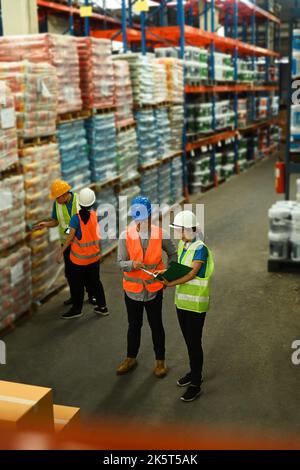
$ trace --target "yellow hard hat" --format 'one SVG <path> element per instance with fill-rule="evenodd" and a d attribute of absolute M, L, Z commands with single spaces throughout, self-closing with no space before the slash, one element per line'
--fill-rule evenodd
<path fill-rule="evenodd" d="M 53 181 L 52 185 L 51 186 L 51 199 L 56 199 L 71 190 L 71 186 L 66 182 L 58 179 L 58 180 Z"/>

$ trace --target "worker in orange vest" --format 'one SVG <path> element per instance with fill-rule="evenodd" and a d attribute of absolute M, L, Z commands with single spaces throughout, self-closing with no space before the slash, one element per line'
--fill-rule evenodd
<path fill-rule="evenodd" d="M 163 284 L 155 279 L 152 275 L 146 273 L 143 269 L 153 272 L 164 269 L 164 264 L 162 259 L 163 251 L 167 253 L 169 262 L 177 260 L 177 251 L 174 243 L 160 227 L 151 224 L 151 203 L 148 198 L 140 196 L 133 200 L 131 208 L 131 214 L 133 221 L 120 237 L 118 251 L 118 261 L 123 273 L 123 286 L 125 293 L 125 300 L 128 317 L 127 356 L 117 369 L 117 375 L 125 374 L 136 367 L 141 337 L 141 330 L 143 322 L 143 312 L 145 308 L 152 333 L 152 337 L 156 360 L 154 374 L 158 377 L 164 377 L 167 372 L 165 361 L 165 335 L 162 318 Z"/>
<path fill-rule="evenodd" d="M 71 291 L 73 302 L 71 309 L 66 313 L 62 315 L 62 319 L 70 319 L 82 316 L 82 311 L 84 296 L 84 287 L 86 286 L 96 299 L 98 305 L 93 310 L 98 314 L 104 316 L 108 315 L 104 290 L 99 276 L 100 260 L 100 234 L 97 213 L 91 209 L 96 200 L 95 193 L 89 188 L 84 188 L 79 194 L 78 200 L 80 208 L 78 214 L 74 215 L 69 224 L 70 232 L 65 242 L 58 255 L 58 261 L 62 260 L 64 252 L 70 247 L 70 261 L 71 265 L 70 269 Z"/>

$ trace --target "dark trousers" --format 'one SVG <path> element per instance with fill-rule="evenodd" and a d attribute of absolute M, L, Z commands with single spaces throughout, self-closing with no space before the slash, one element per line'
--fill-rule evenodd
<path fill-rule="evenodd" d="M 200 386 L 202 379 L 203 358 L 202 339 L 202 333 L 206 315 L 206 313 L 200 313 L 183 310 L 177 308 L 177 314 L 181 330 L 183 334 L 187 348 L 190 362 L 191 383 L 194 385 Z"/>
<path fill-rule="evenodd" d="M 65 277 L 66 277 L 71 293 L 71 263 L 70 258 L 71 244 L 64 252 L 64 256 L 65 272 Z"/>
<path fill-rule="evenodd" d="M 127 357 L 136 358 L 140 347 L 141 335 L 141 330 L 143 323 L 143 310 L 146 309 L 148 321 L 151 329 L 153 345 L 156 358 L 156 360 L 165 360 L 165 333 L 162 321 L 162 305 L 163 295 L 162 290 L 157 293 L 156 298 L 148 302 L 136 301 L 131 299 L 125 294 L 125 301 L 127 309 L 128 319 L 127 352 Z"/>
<path fill-rule="evenodd" d="M 89 265 L 84 266 L 76 265 L 70 261 L 71 273 L 71 294 L 73 301 L 73 306 L 75 311 L 81 312 L 83 304 L 84 298 L 84 287 L 86 286 L 88 292 L 96 298 L 97 304 L 100 308 L 106 306 L 106 301 L 103 286 L 100 280 L 100 261 Z"/>

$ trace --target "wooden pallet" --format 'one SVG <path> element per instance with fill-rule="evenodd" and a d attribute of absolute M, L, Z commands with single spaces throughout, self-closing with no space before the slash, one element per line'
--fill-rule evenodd
<path fill-rule="evenodd" d="M 160 166 L 161 166 L 162 162 L 161 160 L 157 160 L 145 165 L 143 165 L 139 166 L 139 170 L 140 172 L 144 172 Z"/>
<path fill-rule="evenodd" d="M 52 143 L 57 143 L 57 139 L 56 136 L 52 135 L 52 136 L 39 137 L 31 138 L 19 138 L 18 141 L 18 146 L 20 150 L 32 147 L 35 147 L 45 145 Z M 22 152 L 20 152 L 20 156 L 22 156 Z"/>
<path fill-rule="evenodd" d="M 139 175 L 135 176 L 135 177 L 125 181 L 121 181 L 120 183 L 119 190 L 124 190 L 140 182 L 141 178 L 141 176 Z"/>
<path fill-rule="evenodd" d="M 93 113 L 89 110 L 82 110 L 78 111 L 70 112 L 67 113 L 59 114 L 57 118 L 57 125 L 75 121 L 88 119 L 92 114 Z"/>
<path fill-rule="evenodd" d="M 120 176 L 118 176 L 111 179 L 106 180 L 102 182 L 91 183 L 90 188 L 96 191 L 100 191 L 105 188 L 112 187 L 113 187 L 119 184 L 120 182 Z"/>
<path fill-rule="evenodd" d="M 127 131 L 131 129 L 137 125 L 136 121 L 131 119 L 129 120 L 120 121 L 116 126 L 117 132 L 122 132 Z"/>
<path fill-rule="evenodd" d="M 104 104 L 104 106 L 96 108 L 94 108 L 91 112 L 92 115 L 101 115 L 106 114 L 115 113 L 116 109 L 116 107 L 115 105 L 111 105 L 105 106 Z"/>
<path fill-rule="evenodd" d="M 299 273 L 300 275 L 300 262 L 296 262 L 289 260 L 275 260 L 269 259 L 268 264 L 268 272 L 271 273 L 281 272 L 284 273 Z"/>
<path fill-rule="evenodd" d="M 21 174 L 21 168 L 19 163 L 18 162 L 9 166 L 9 167 L 2 171 L 0 171 L 0 180 L 7 178 L 11 176 L 15 176 L 16 175 Z"/>

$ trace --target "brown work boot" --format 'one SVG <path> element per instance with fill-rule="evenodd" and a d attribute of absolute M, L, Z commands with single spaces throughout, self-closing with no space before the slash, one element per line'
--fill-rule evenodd
<path fill-rule="evenodd" d="M 165 363 L 165 361 L 161 360 L 157 360 L 156 362 L 156 366 L 154 370 L 154 373 L 157 378 L 161 378 L 165 377 L 167 373 L 167 369 Z"/>
<path fill-rule="evenodd" d="M 137 365 L 137 360 L 134 358 L 129 358 L 127 357 L 120 365 L 117 370 L 117 375 L 121 375 L 125 374 L 134 369 Z"/>

